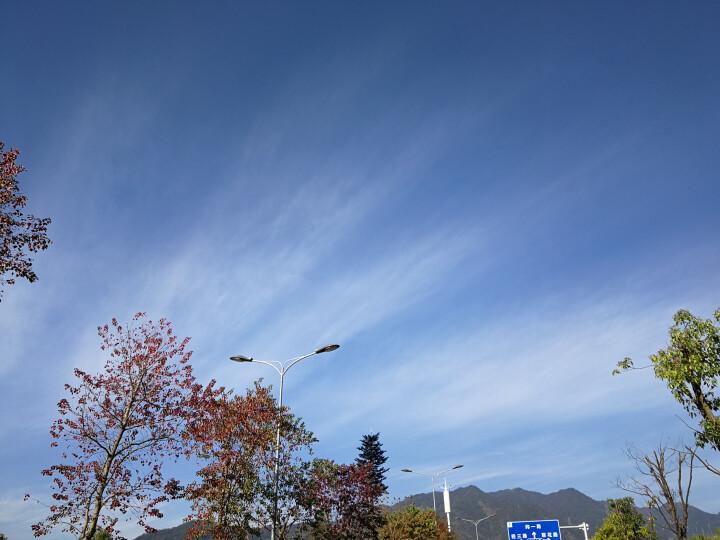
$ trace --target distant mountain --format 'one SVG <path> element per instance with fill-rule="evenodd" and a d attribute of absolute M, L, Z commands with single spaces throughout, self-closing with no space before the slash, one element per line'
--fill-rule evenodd
<path fill-rule="evenodd" d="M 594 500 L 574 489 L 567 489 L 547 495 L 520 489 L 504 490 L 490 493 L 486 493 L 474 486 L 453 490 L 450 495 L 451 503 L 451 526 L 453 531 L 457 532 L 461 540 L 475 540 L 475 525 L 457 518 L 476 520 L 494 514 L 496 516 L 478 524 L 478 535 L 484 540 L 507 540 L 507 521 L 559 520 L 561 526 L 578 525 L 585 522 L 590 525 L 589 536 L 591 536 L 606 516 L 606 503 Z M 432 494 L 422 494 L 410 497 L 393 506 L 400 507 L 413 503 L 419 506 L 432 506 Z M 561 529 L 563 540 L 584 540 L 583 532 L 578 529 Z M 442 493 L 436 493 L 437 513 L 443 513 L 444 509 Z"/>
<path fill-rule="evenodd" d="M 172 528 L 162 529 L 159 530 L 155 533 L 145 533 L 137 537 L 135 540 L 185 540 L 185 533 L 192 527 L 192 523 L 183 523 L 180 525 Z"/>
<path fill-rule="evenodd" d="M 592 537 L 602 523 L 607 514 L 607 504 L 603 501 L 596 501 L 572 488 L 562 490 L 547 495 L 518 488 L 486 493 L 474 486 L 456 489 L 450 493 L 452 530 L 457 532 L 461 540 L 475 540 L 475 525 L 457 518 L 476 520 L 494 514 L 496 516 L 478 524 L 478 535 L 484 540 L 507 540 L 507 522 L 518 521 L 559 520 L 563 540 L 585 540 L 582 529 L 564 527 L 579 525 L 584 522 L 589 525 L 588 536 Z M 691 506 L 689 510 L 689 535 L 711 533 L 720 528 L 720 514 L 709 514 Z M 394 505 L 394 509 L 414 503 L 418 506 L 432 507 L 432 494 L 423 494 L 410 497 Z M 438 513 L 444 512 L 442 492 L 437 492 L 436 499 Z M 662 539 L 675 538 L 672 534 L 662 529 L 658 522 L 658 536 Z M 647 511 L 641 508 L 641 512 L 647 516 Z"/>
<path fill-rule="evenodd" d="M 518 488 L 486 493 L 474 486 L 469 486 L 451 491 L 451 529 L 457 532 L 461 540 L 475 540 L 475 525 L 457 518 L 476 520 L 495 513 L 494 517 L 478 524 L 478 535 L 484 540 L 507 540 L 507 522 L 517 521 L 558 520 L 561 527 L 581 525 L 585 521 L 590 527 L 587 536 L 592 537 L 607 515 L 606 502 L 594 500 L 571 487 L 547 495 Z M 710 514 L 691 507 L 689 513 L 689 535 L 711 533 L 720 528 L 720 514 Z M 186 523 L 174 528 L 161 530 L 153 534 L 143 534 L 134 540 L 184 540 L 185 531 L 191 526 Z M 433 498 L 430 492 L 411 496 L 395 504 L 390 508 L 401 508 L 413 503 L 417 506 L 433 508 Z M 575 528 L 561 528 L 562 540 L 585 540 L 582 530 Z M 441 491 L 435 493 L 438 513 L 444 513 L 443 495 Z M 658 528 L 660 539 L 674 538 L 671 534 Z"/>

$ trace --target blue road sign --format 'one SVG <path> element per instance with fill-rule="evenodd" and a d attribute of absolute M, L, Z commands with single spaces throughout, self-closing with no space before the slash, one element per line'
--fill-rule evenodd
<path fill-rule="evenodd" d="M 508 536 L 508 540 L 561 540 L 559 520 L 543 520 L 541 521 L 507 522 Z"/>

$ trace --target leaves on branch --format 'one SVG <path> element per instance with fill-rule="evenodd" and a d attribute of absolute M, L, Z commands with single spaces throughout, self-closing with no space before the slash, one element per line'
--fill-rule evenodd
<path fill-rule="evenodd" d="M 32 214 L 24 215 L 23 210 L 27 203 L 27 197 L 20 194 L 17 176 L 26 169 L 22 166 L 15 163 L 19 152 L 13 148 L 4 153 L 4 143 L 0 141 L 0 302 L 2 298 L 4 284 L 13 285 L 16 278 L 22 278 L 32 282 L 38 279 L 32 268 L 32 260 L 28 254 L 47 249 L 51 241 L 47 235 L 47 227 L 52 221 L 48 218 L 35 218 Z"/>
<path fill-rule="evenodd" d="M 50 506 L 51 516 L 32 526 L 35 536 L 42 536 L 59 526 L 83 540 L 92 538 L 101 522 L 105 531 L 114 534 L 119 515 L 131 514 L 148 530 L 146 518 L 163 516 L 157 507 L 160 503 L 183 496 L 183 489 L 177 480 L 164 478 L 162 464 L 191 451 L 184 434 L 189 419 L 194 419 L 205 402 L 216 394 L 212 383 L 205 388 L 195 382 L 189 362 L 191 352 L 185 350 L 189 340 L 178 341 L 168 321 L 161 319 L 156 325 L 139 312 L 129 327 L 123 328 L 113 319 L 112 324 L 97 328 L 102 342 L 101 349 L 110 352 L 104 370 L 97 375 L 75 369 L 76 385 L 66 384 L 69 396 L 58 403 L 60 418 L 52 425 L 53 446 L 64 446 L 62 462 L 41 472 L 52 479 L 54 504 Z"/>

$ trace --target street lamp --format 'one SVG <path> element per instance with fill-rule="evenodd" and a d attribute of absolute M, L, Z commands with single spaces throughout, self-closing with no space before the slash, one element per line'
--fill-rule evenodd
<path fill-rule="evenodd" d="M 479 540 L 478 529 L 478 524 L 483 521 L 490 518 L 495 516 L 495 514 L 492 514 L 492 515 L 482 518 L 478 520 L 471 520 L 463 518 L 458 517 L 457 519 L 460 519 L 474 524 L 475 525 L 476 535 L 476 540 Z"/>
<path fill-rule="evenodd" d="M 311 353 L 298 357 L 290 359 L 285 362 L 256 360 L 251 357 L 242 356 L 242 355 L 231 356 L 230 360 L 238 362 L 251 362 L 264 364 L 269 366 L 276 370 L 280 376 L 279 399 L 279 405 L 278 410 L 282 410 L 284 375 L 291 367 L 301 360 L 313 355 L 334 351 L 340 347 L 336 344 L 331 344 L 317 349 Z M 280 437 L 280 422 L 278 417 L 276 434 L 275 451 L 274 478 L 274 488 L 273 511 L 271 534 L 271 540 L 275 540 L 275 534 L 277 523 L 278 499 L 279 463 Z"/>
<path fill-rule="evenodd" d="M 458 469 L 463 467 L 463 465 L 457 465 L 453 467 L 439 472 L 432 476 L 424 473 L 415 471 L 408 469 L 403 469 L 400 471 L 404 472 L 417 474 L 425 476 L 431 479 L 432 484 L 433 502 L 433 507 L 435 514 L 436 512 L 435 489 L 434 481 L 436 477 L 442 474 L 451 470 Z"/>

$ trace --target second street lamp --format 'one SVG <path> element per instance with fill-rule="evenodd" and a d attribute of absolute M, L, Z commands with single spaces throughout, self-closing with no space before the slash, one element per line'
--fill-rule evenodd
<path fill-rule="evenodd" d="M 435 486 L 434 482 L 436 477 L 442 474 L 451 470 L 458 469 L 463 467 L 463 465 L 457 465 L 439 472 L 432 476 L 428 474 L 407 469 L 403 469 L 400 471 L 404 472 L 422 475 L 427 477 L 431 479 L 432 486 L 433 504 L 433 509 L 436 514 Z"/>
<path fill-rule="evenodd" d="M 457 519 L 458 519 L 472 523 L 475 525 L 476 535 L 476 540 L 479 540 L 478 529 L 478 524 L 483 521 L 487 519 L 491 518 L 495 516 L 495 514 L 492 514 L 492 515 L 482 518 L 478 520 L 472 520 L 458 517 Z"/>
<path fill-rule="evenodd" d="M 230 357 L 230 360 L 238 362 L 251 362 L 264 364 L 269 366 L 276 370 L 280 376 L 278 410 L 282 410 L 284 375 L 291 367 L 301 360 L 313 355 L 334 351 L 340 347 L 336 344 L 331 344 L 317 349 L 311 353 L 282 362 L 278 361 L 263 361 L 240 355 Z M 275 450 L 274 477 L 274 487 L 273 510 L 271 534 L 271 540 L 275 540 L 277 523 L 278 501 L 279 461 L 280 441 L 280 420 L 278 417 L 277 424 Z"/>

